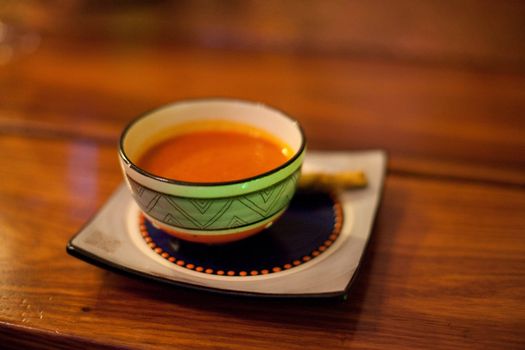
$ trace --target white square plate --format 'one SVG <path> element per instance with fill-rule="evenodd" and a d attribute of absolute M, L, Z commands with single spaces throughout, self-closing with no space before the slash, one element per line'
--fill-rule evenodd
<path fill-rule="evenodd" d="M 321 152 L 309 151 L 304 163 L 303 171 L 335 172 L 349 170 L 364 170 L 370 184 L 364 189 L 348 190 L 338 195 L 338 200 L 341 205 L 343 218 L 338 237 L 322 254 L 297 266 L 274 273 L 242 276 L 238 275 L 232 276 L 202 273 L 178 265 L 166 259 L 148 245 L 139 227 L 138 219 L 140 212 L 125 185 L 121 185 L 101 209 L 70 241 L 67 246 L 68 253 L 92 264 L 114 271 L 171 284 L 223 293 L 270 297 L 329 297 L 345 295 L 356 273 L 371 233 L 382 190 L 386 165 L 386 154 L 382 151 L 342 152 Z"/>

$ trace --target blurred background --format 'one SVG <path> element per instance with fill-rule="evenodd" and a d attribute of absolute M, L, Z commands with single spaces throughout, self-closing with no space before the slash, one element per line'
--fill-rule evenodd
<path fill-rule="evenodd" d="M 474 174 L 484 174 L 488 162 L 492 168 L 510 167 L 506 180 L 521 183 L 525 161 L 514 150 L 523 149 L 521 121 L 525 116 L 524 100 L 525 48 L 525 2 L 508 0 L 399 1 L 227 0 L 162 1 L 102 0 L 1 0 L 0 5 L 0 131 L 4 133 L 87 140 L 99 144 L 114 145 L 123 126 L 131 119 L 144 111 L 175 100 L 207 96 L 235 97 L 264 102 L 282 109 L 299 119 L 305 128 L 312 148 L 337 149 L 385 148 L 391 155 L 391 169 L 415 172 L 439 172 L 444 161 L 455 177 L 474 172 L 463 165 L 467 162 L 475 168 Z M 500 119 L 498 136 L 489 127 L 494 118 Z"/>
<path fill-rule="evenodd" d="M 97 0 L 3 0 L 0 4 L 2 63 L 17 52 L 34 49 L 39 38 L 77 40 L 81 43 L 95 41 L 146 49 L 160 45 L 189 46 L 207 48 L 296 53 L 323 54 L 435 64 L 457 65 L 483 69 L 523 70 L 525 61 L 525 5 L 522 1 L 460 0 L 389 1 L 385 0 L 360 1 L 334 0 L 329 1 L 299 0 L 280 1 L 276 0 L 183 0 L 179 1 Z M 15 52 L 8 53 L 10 45 Z"/>

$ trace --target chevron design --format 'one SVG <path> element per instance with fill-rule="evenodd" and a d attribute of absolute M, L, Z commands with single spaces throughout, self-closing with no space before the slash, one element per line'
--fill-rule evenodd
<path fill-rule="evenodd" d="M 145 189 L 137 183 L 133 181 L 130 181 L 129 183 L 133 192 L 134 193 L 140 197 L 141 196 L 142 196 Z"/>
<path fill-rule="evenodd" d="M 271 196 L 274 190 L 274 189 L 272 186 L 271 188 L 264 190 L 260 191 L 259 193 L 264 203 L 267 203 L 268 200 Z"/>
<path fill-rule="evenodd" d="M 229 198 L 199 199 L 180 197 L 163 194 L 142 186 L 128 177 L 128 181 L 134 197 L 142 210 L 152 217 L 164 223 L 186 229 L 199 229 L 216 230 L 231 228 L 236 228 L 256 223 L 274 215 L 286 206 L 294 193 L 299 174 L 299 170 L 279 183 L 259 191 L 242 196 L 233 196 Z"/>
<path fill-rule="evenodd" d="M 157 194 L 153 196 L 149 202 L 146 207 L 146 212 L 148 212 L 148 213 L 154 208 L 155 208 L 158 202 L 161 198 L 162 196 L 159 194 Z M 143 192 L 144 194 L 144 191 Z"/>
<path fill-rule="evenodd" d="M 233 228 L 243 226 L 249 224 L 240 218 L 234 215 L 228 226 L 228 228 Z"/>
<path fill-rule="evenodd" d="M 168 224 L 175 226 L 179 226 L 181 225 L 180 221 L 177 220 L 176 217 L 168 213 L 164 218 L 162 221 Z"/>
<path fill-rule="evenodd" d="M 189 207 L 188 204 L 195 208 L 191 200 L 175 200 L 173 196 L 164 196 L 164 199 L 180 214 L 188 221 L 192 223 L 194 228 L 204 229 L 209 227 L 223 215 L 230 207 L 233 201 L 231 200 L 227 200 L 209 201 L 210 203 L 209 207 L 214 206 L 214 210 L 210 210 L 210 213 L 200 213 L 198 209 L 197 213 Z"/>
<path fill-rule="evenodd" d="M 238 200 L 244 205 L 251 210 L 263 217 L 267 216 L 272 210 L 276 203 L 278 203 L 283 191 L 286 187 L 287 183 L 281 183 L 278 187 L 273 187 L 271 193 L 266 202 L 264 200 L 260 200 L 262 196 L 260 196 L 258 192 L 256 195 L 248 195 L 244 197 L 240 197 Z"/>
<path fill-rule="evenodd" d="M 191 198 L 190 203 L 193 204 L 196 209 L 202 214 L 206 213 L 206 212 L 211 206 L 213 202 L 209 200 L 203 199 L 192 199 Z"/>

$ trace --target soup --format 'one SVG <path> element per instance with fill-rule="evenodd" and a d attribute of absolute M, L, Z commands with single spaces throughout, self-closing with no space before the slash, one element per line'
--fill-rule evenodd
<path fill-rule="evenodd" d="M 171 136 L 147 149 L 137 161 L 137 165 L 148 172 L 161 177 L 188 182 L 226 182 L 250 178 L 269 171 L 283 164 L 291 157 L 293 153 L 289 146 L 260 130 L 248 126 L 240 128 L 238 125 L 231 130 L 225 127 L 212 129 L 195 130 Z"/>

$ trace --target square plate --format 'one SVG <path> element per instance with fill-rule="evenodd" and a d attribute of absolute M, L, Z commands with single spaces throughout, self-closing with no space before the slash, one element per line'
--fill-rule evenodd
<path fill-rule="evenodd" d="M 110 270 L 170 284 L 223 293 L 267 297 L 331 297 L 345 295 L 357 271 L 369 238 L 381 195 L 386 165 L 386 154 L 382 151 L 342 152 L 323 152 L 309 151 L 303 166 L 303 171 L 334 172 L 359 169 L 366 173 L 370 185 L 363 189 L 348 190 L 338 194 L 333 207 L 339 210 L 341 218 L 334 215 L 334 229 L 330 228 L 326 237 L 314 237 L 318 232 L 305 232 L 316 227 L 316 215 L 322 215 L 323 211 L 301 203 L 301 198 L 315 206 L 321 205 L 318 197 L 296 196 L 286 214 L 266 233 L 262 233 L 237 244 L 215 248 L 178 242 L 157 229 L 144 219 L 125 185 L 121 185 L 100 210 L 67 244 L 68 253 L 87 262 Z M 257 256 L 258 252 L 263 261 L 274 264 L 260 269 L 230 270 L 215 267 L 224 263 L 236 264 L 240 260 L 245 259 L 248 266 L 254 262 L 245 256 Z M 297 251 L 296 242 L 304 245 L 303 234 L 312 236 L 311 244 L 316 244 L 315 249 L 306 248 L 312 254 Z M 268 256 L 282 262 L 279 266 L 267 261 Z M 289 241 L 279 239 L 290 230 Z M 210 267 L 200 267 L 201 262 L 214 264 Z M 187 263 L 194 257 L 197 263 Z M 291 257 L 296 253 L 300 254 L 297 259 Z M 232 259 L 232 254 L 236 255 L 240 259 Z M 301 231 L 301 223 L 306 230 Z M 296 237 L 301 241 L 292 241 Z"/>

